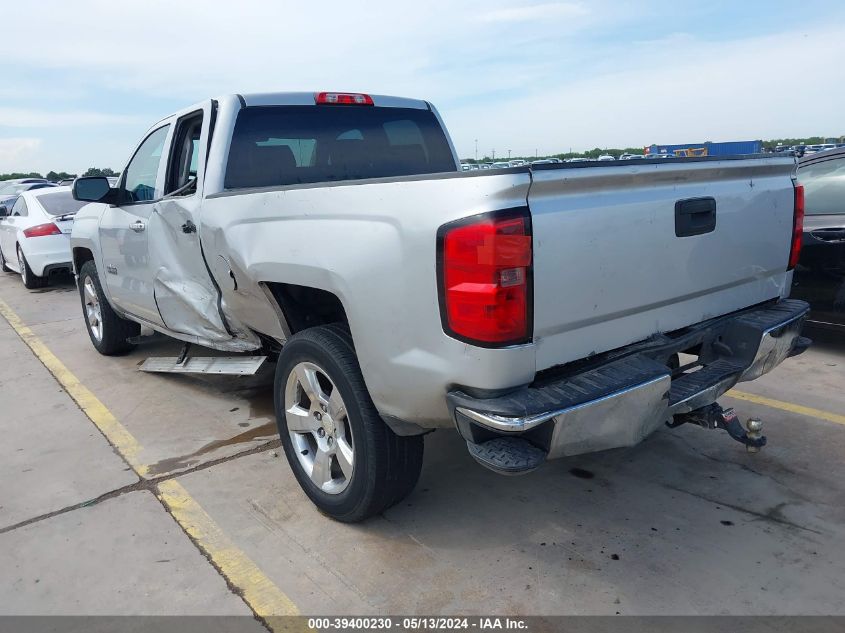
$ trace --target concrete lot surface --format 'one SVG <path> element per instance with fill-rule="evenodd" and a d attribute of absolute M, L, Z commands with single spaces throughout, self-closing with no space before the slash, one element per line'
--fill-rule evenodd
<path fill-rule="evenodd" d="M 638 447 L 550 462 L 528 477 L 500 477 L 475 464 L 454 431 L 427 436 L 425 465 L 419 485 L 408 499 L 371 521 L 353 526 L 333 522 L 316 511 L 298 487 L 278 446 L 272 409 L 271 369 L 249 380 L 142 374 L 136 366 L 150 355 L 176 355 L 180 345 L 161 339 L 120 358 L 100 357 L 88 341 L 73 280 L 55 280 L 44 291 L 25 291 L 16 275 L 0 275 L 0 298 L 19 322 L 0 321 L 0 614 L 255 614 L 263 618 L 276 614 L 815 614 L 845 614 L 845 346 L 841 335 L 810 333 L 818 344 L 759 381 L 740 384 L 738 397 L 722 400 L 744 417 L 761 417 L 770 445 L 754 456 L 723 433 L 695 428 L 662 429 Z M 67 371 L 56 378 L 32 351 L 38 340 Z M 105 409 L 127 433 L 116 440 L 94 424 Z M 87 389 L 103 407 L 89 417 L 77 406 L 78 389 Z"/>

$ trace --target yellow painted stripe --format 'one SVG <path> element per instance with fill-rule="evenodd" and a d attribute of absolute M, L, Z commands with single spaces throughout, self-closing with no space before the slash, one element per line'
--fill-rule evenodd
<path fill-rule="evenodd" d="M 298 615 L 299 611 L 290 599 L 274 585 L 254 563 L 238 548 L 233 544 L 212 519 L 192 497 L 178 481 L 172 479 L 157 483 L 160 498 L 178 522 L 209 556 L 214 563 L 231 583 L 242 590 L 243 598 L 261 618 L 286 615 Z"/>
<path fill-rule="evenodd" d="M 189 534 L 234 587 L 257 615 L 265 619 L 274 616 L 295 615 L 299 613 L 295 605 L 258 567 L 245 553 L 233 544 L 214 521 L 190 495 L 181 484 L 174 480 L 166 480 L 157 484 L 158 497 L 167 507 L 176 521 Z M 79 381 L 1 298 L 0 313 L 78 405 L 142 478 L 149 473 L 149 467 L 138 461 L 142 448 L 138 442 L 98 398 Z M 267 624 L 274 629 L 271 619 Z"/>
<path fill-rule="evenodd" d="M 139 458 L 143 448 L 138 442 L 91 391 L 80 382 L 4 301 L 0 300 L 0 313 L 82 410 L 116 448 L 140 477 L 146 477 L 150 468 L 141 462 Z"/>
<path fill-rule="evenodd" d="M 782 401 L 744 392 L 734 390 L 730 390 L 725 395 L 729 397 L 754 403 L 797 414 L 824 420 L 838 424 L 845 425 L 845 415 L 838 414 L 788 402 Z"/>

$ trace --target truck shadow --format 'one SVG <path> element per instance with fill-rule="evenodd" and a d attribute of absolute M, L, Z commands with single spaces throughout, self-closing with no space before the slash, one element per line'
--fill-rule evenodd
<path fill-rule="evenodd" d="M 820 327 L 809 324 L 804 327 L 803 335 L 813 339 L 813 347 L 819 348 L 828 351 L 834 351 L 843 355 L 843 360 L 845 360 L 845 324 L 839 329 L 833 329 Z"/>
<path fill-rule="evenodd" d="M 828 482 L 786 460 L 779 451 L 751 455 L 723 434 L 685 426 L 676 430 L 660 430 L 637 447 L 556 460 L 522 477 L 502 477 L 474 463 L 456 432 L 445 430 L 426 436 L 426 461 L 416 491 L 392 508 L 362 524 L 344 525 L 321 516 L 300 492 L 283 459 L 266 461 L 273 473 L 285 469 L 280 482 L 260 500 L 280 534 L 304 539 L 314 565 L 320 563 L 320 542 L 332 542 L 334 550 L 344 552 L 342 567 L 328 565 L 350 585 L 377 591 L 388 602 L 430 611 L 527 614 L 578 613 L 775 613 L 783 612 L 782 596 L 791 595 L 809 612 L 839 612 L 841 605 L 828 590 L 820 593 L 808 587 L 830 586 L 837 592 L 845 589 L 845 561 L 837 554 L 845 543 L 840 487 L 832 488 L 845 471 L 837 462 Z M 408 604 L 390 588 L 396 585 L 422 588 Z M 767 594 L 768 583 L 776 577 L 785 581 Z M 749 589 L 755 596 L 754 605 L 746 602 Z"/>
<path fill-rule="evenodd" d="M 34 294 L 53 293 L 76 292 L 77 288 L 73 275 L 69 273 L 59 273 L 48 276 L 48 285 L 42 288 L 30 290 L 28 291 Z"/>

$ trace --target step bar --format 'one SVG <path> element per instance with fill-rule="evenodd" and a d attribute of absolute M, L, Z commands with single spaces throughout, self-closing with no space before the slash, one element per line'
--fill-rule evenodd
<path fill-rule="evenodd" d="M 268 356 L 248 356 L 242 355 L 203 357 L 190 357 L 189 353 L 192 343 L 185 343 L 178 357 L 151 357 L 145 360 L 139 367 L 140 371 L 155 373 L 197 374 L 214 375 L 231 375 L 244 376 L 256 374 Z"/>

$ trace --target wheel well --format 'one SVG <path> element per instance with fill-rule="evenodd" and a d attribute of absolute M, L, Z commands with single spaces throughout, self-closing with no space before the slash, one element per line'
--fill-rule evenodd
<path fill-rule="evenodd" d="M 291 335 L 306 328 L 338 322 L 348 324 L 348 320 L 342 304 L 338 297 L 332 293 L 321 289 L 291 284 L 268 282 L 267 286 L 271 291 L 279 306 L 287 322 Z"/>
<path fill-rule="evenodd" d="M 90 260 L 94 260 L 93 253 L 89 249 L 83 248 L 75 248 L 73 251 L 73 258 L 74 270 L 77 274 L 85 262 Z"/>

